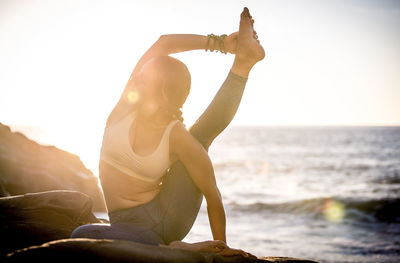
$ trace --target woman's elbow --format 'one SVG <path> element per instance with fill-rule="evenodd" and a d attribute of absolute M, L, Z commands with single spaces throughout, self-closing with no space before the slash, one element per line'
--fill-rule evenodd
<path fill-rule="evenodd" d="M 156 40 L 157 45 L 165 47 L 169 44 L 167 44 L 168 36 L 164 34 L 160 36 L 157 41 Z"/>
<path fill-rule="evenodd" d="M 151 49 L 155 52 L 154 55 L 163 56 L 163 55 L 167 55 L 169 54 L 170 46 L 168 42 L 168 38 L 167 35 L 161 35 L 155 43 L 153 44 Z"/>
<path fill-rule="evenodd" d="M 208 205 L 211 205 L 218 204 L 222 203 L 222 197 L 217 187 L 216 190 L 217 191 L 207 192 L 203 193 L 204 196 L 206 200 Z"/>

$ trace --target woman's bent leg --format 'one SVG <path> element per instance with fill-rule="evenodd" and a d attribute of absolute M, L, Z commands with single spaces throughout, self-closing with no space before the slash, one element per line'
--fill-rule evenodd
<path fill-rule="evenodd" d="M 170 168 L 168 172 L 163 178 L 162 186 L 159 195 L 159 199 L 163 216 L 162 225 L 163 223 L 163 237 L 166 244 L 168 244 L 172 241 L 177 240 L 182 240 L 190 230 L 197 216 L 202 202 L 203 196 L 201 192 L 195 184 L 185 168 L 181 162 L 177 160 Z M 213 140 L 226 128 L 233 118 L 237 110 L 240 103 L 247 79 L 236 74 L 230 71 L 226 79 L 210 104 L 204 112 L 189 130 L 192 135 L 200 142 L 207 151 Z"/>
<path fill-rule="evenodd" d="M 104 239 L 115 239 L 126 240 L 152 245 L 164 244 L 163 240 L 151 229 L 142 229 L 138 227 L 133 224 L 123 223 L 117 223 L 115 224 L 89 224 L 80 226 L 75 229 L 72 233 L 70 237 L 73 238 L 81 238 Z"/>

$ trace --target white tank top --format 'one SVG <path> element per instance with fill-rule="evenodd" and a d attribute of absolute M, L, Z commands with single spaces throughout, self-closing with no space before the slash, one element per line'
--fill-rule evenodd
<path fill-rule="evenodd" d="M 101 150 L 100 159 L 104 161 L 124 173 L 133 177 L 149 182 L 154 182 L 163 176 L 166 171 L 171 165 L 169 155 L 169 135 L 172 128 L 180 120 L 174 120 L 169 123 L 162 136 L 160 143 L 154 152 L 145 156 L 137 155 L 132 148 L 129 141 L 129 130 L 136 117 L 136 111 L 128 114 L 122 119 L 108 127 L 105 128 Z"/>

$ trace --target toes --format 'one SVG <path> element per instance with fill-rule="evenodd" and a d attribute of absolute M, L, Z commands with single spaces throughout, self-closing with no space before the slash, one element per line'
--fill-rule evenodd
<path fill-rule="evenodd" d="M 246 6 L 244 9 L 247 16 L 248 17 L 251 19 L 252 19 L 252 17 L 250 13 L 248 8 Z"/>
<path fill-rule="evenodd" d="M 242 19 L 243 18 L 247 17 L 246 8 L 247 7 L 245 7 L 241 14 Z"/>
<path fill-rule="evenodd" d="M 249 12 L 249 9 L 246 7 L 245 6 L 241 14 L 242 16 L 247 17 L 250 19 L 252 19 L 252 17 Z"/>
<path fill-rule="evenodd" d="M 241 14 L 241 16 L 239 28 L 239 35 L 243 35 L 244 38 L 251 38 L 251 37 L 253 34 L 253 29 L 251 21 L 252 20 L 249 16 L 249 13 L 247 7 L 245 7 Z"/>
<path fill-rule="evenodd" d="M 241 24 L 245 23 L 246 26 L 250 26 L 252 25 L 250 20 L 248 16 L 244 13 L 246 12 L 244 10 L 241 14 L 240 24 Z"/>
<path fill-rule="evenodd" d="M 249 15 L 249 9 L 246 7 L 245 6 L 243 10 L 247 16 L 248 13 Z"/>
<path fill-rule="evenodd" d="M 256 31 L 254 29 L 253 33 L 253 37 L 256 39 L 258 39 L 258 36 Z"/>

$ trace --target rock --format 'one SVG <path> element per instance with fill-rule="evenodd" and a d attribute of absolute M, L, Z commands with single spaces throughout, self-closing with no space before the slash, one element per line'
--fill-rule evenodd
<path fill-rule="evenodd" d="M 169 263 L 173 262 L 202 263 L 200 262 L 208 263 L 209 262 L 220 263 L 258 262 L 263 263 L 267 262 L 296 263 L 315 263 L 315 261 L 304 260 L 291 258 L 271 257 L 265 259 L 253 257 L 246 258 L 242 256 L 222 256 L 212 253 L 195 252 L 174 248 L 153 246 L 130 241 L 102 239 L 103 240 L 89 239 L 64 239 L 46 243 L 40 246 L 35 246 L 13 252 L 7 255 L 3 261 L 11 263 L 14 262 L 78 262 L 102 262 L 107 263 L 120 262 L 139 262 L 143 263 L 150 262 Z"/>
<path fill-rule="evenodd" d="M 89 223 L 101 223 L 102 221 L 96 218 L 92 212 L 92 201 L 90 197 L 82 193 L 74 191 L 50 191 L 48 192 L 36 193 L 0 198 L 0 254 L 4 254 L 19 249 L 34 245 L 41 245 L 42 243 L 54 240 L 68 238 L 74 229 L 81 225 Z"/>
<path fill-rule="evenodd" d="M 96 218 L 92 212 L 92 201 L 90 197 L 82 193 L 74 191 L 51 191 L 0 198 L 0 262 L 81 262 L 218 262 L 306 262 L 310 263 L 314 261 L 278 257 L 258 258 L 254 257 L 246 258 L 239 256 L 225 257 L 211 253 L 202 253 L 167 247 L 154 246 L 125 240 L 95 239 L 69 239 L 70 235 L 75 228 L 81 225 L 91 223 L 104 223 L 104 221 Z"/>
<path fill-rule="evenodd" d="M 6 190 L 1 179 L 1 174 L 0 176 L 0 197 L 6 197 L 11 195 L 6 191 Z"/>
<path fill-rule="evenodd" d="M 12 132 L 9 127 L 0 123 L 0 193 L 2 196 L 13 195 L 19 195 L 27 193 L 48 191 L 53 190 L 74 190 L 82 192 L 90 196 L 94 202 L 94 211 L 105 212 L 106 210 L 103 195 L 98 183 L 98 178 L 94 176 L 92 172 L 85 167 L 78 156 L 72 154 L 61 150 L 53 146 L 43 146 L 29 139 L 19 132 Z"/>
<path fill-rule="evenodd" d="M 285 263 L 318 263 L 318 262 L 310 260 L 301 259 L 289 257 L 260 257 L 260 259 L 262 259 L 268 262 L 273 262 L 280 263 L 278 262 Z"/>

